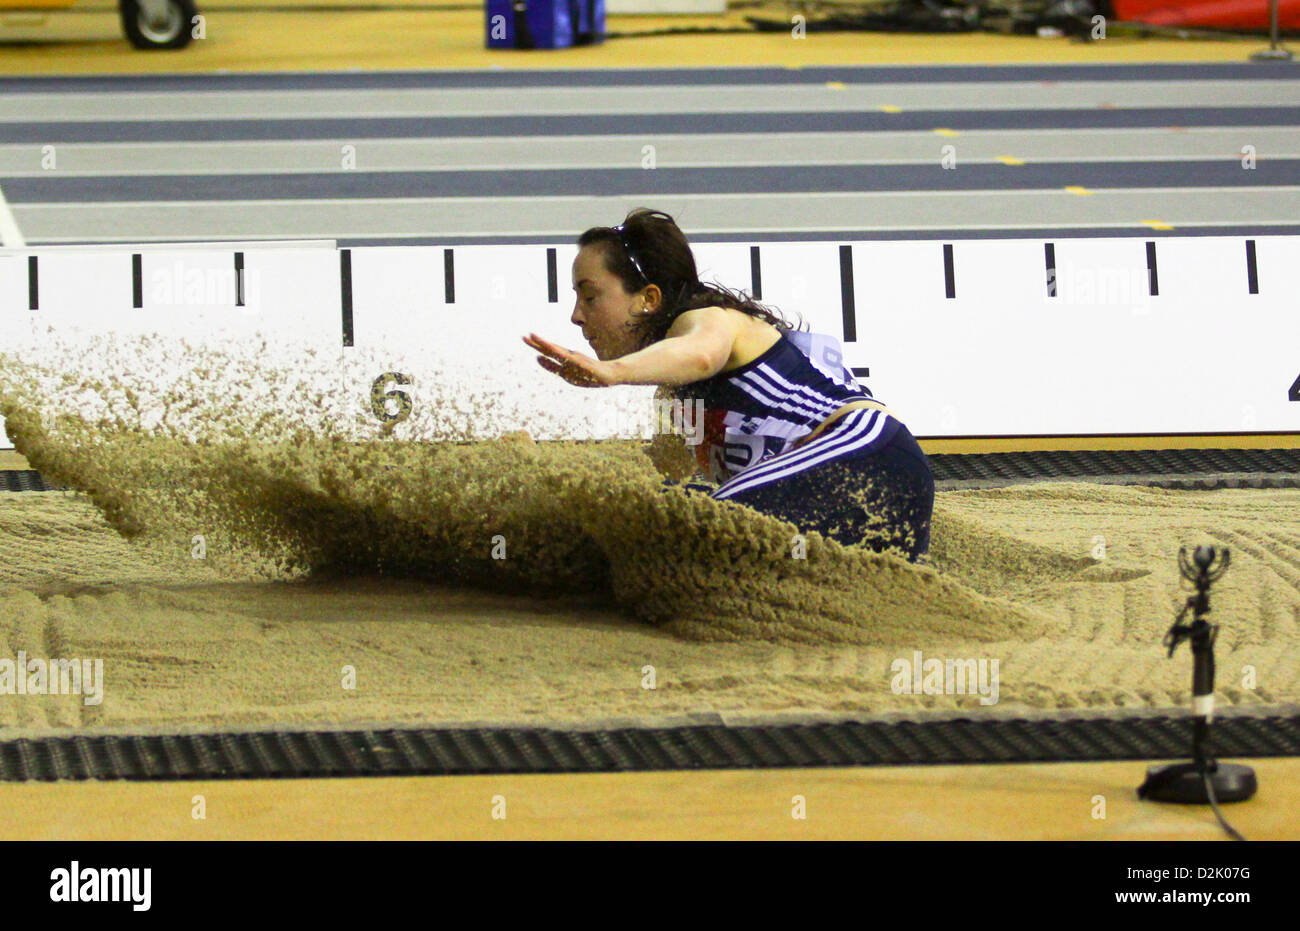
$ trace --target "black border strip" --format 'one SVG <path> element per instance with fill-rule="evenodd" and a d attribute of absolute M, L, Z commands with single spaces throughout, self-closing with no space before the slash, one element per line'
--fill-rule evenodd
<path fill-rule="evenodd" d="M 1193 717 L 1189 714 L 1051 719 L 993 718 L 976 711 L 969 717 L 927 721 L 840 721 L 732 726 L 723 723 L 574 730 L 524 727 L 384 728 L 369 730 L 21 738 L 0 743 L 0 781 L 29 781 L 112 779 L 135 781 L 537 773 L 627 772 L 631 771 L 1154 760 L 1189 758 Z M 1212 727 L 1217 756 L 1247 758 L 1300 756 L 1300 716 L 1220 715 Z"/>
<path fill-rule="evenodd" d="M 943 247 L 945 286 L 946 299 L 955 299 L 955 273 L 953 255 L 953 245 L 946 242 Z"/>
<path fill-rule="evenodd" d="M 1248 282 L 1248 293 L 1253 294 L 1259 294 L 1258 283 L 1256 248 L 1256 242 L 1254 239 L 1246 240 L 1246 251 Z"/>
<path fill-rule="evenodd" d="M 1197 487 L 1294 487 L 1300 484 L 1300 448 L 1215 448 L 1189 449 L 1167 448 L 1127 450 L 1041 450 L 1010 452 L 932 452 L 927 454 L 936 483 L 980 481 L 1011 483 L 1060 480 L 1159 485 L 1195 483 Z M 19 491 L 58 490 L 33 470 L 0 470 L 0 490 Z M 854 369 L 854 375 L 869 376 L 868 368 Z"/>
<path fill-rule="evenodd" d="M 1046 269 L 1047 298 L 1054 298 L 1058 296 L 1056 266 L 1054 243 L 1049 242 L 1044 244 Z"/>
<path fill-rule="evenodd" d="M 762 281 L 760 247 L 756 245 L 751 245 L 750 250 L 751 294 L 754 300 L 762 301 Z"/>

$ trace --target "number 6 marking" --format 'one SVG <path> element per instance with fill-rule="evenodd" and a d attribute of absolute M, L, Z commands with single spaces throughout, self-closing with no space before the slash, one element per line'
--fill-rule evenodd
<path fill-rule="evenodd" d="M 398 372 L 386 372 L 374 380 L 371 390 L 371 408 L 377 418 L 385 424 L 394 424 L 405 420 L 410 416 L 412 409 L 412 401 L 407 393 L 397 388 L 388 388 L 391 382 L 401 385 L 410 385 L 414 382 L 411 377 Z M 398 410 L 394 412 L 390 411 L 387 402 L 391 400 L 396 401 Z"/>

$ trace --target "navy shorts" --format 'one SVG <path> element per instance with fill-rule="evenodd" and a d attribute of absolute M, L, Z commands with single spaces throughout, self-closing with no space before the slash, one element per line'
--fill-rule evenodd
<path fill-rule="evenodd" d="M 804 532 L 815 531 L 846 546 L 862 545 L 876 552 L 894 549 L 915 563 L 928 553 L 935 484 L 927 457 L 906 427 L 899 422 L 891 439 L 868 450 L 852 451 L 796 473 L 728 496 L 725 500 L 735 501 L 794 524 Z M 688 483 L 692 490 L 716 492 L 718 486 Z"/>

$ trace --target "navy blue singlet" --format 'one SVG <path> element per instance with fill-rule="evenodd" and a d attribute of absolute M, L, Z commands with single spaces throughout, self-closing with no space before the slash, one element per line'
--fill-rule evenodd
<path fill-rule="evenodd" d="M 712 498 L 736 501 L 849 545 L 864 544 L 876 551 L 899 550 L 915 562 L 927 553 L 934 494 L 933 477 L 927 458 L 906 427 L 887 412 L 866 408 L 849 411 L 812 440 L 794 449 L 793 444 L 806 436 L 838 409 L 855 400 L 876 400 L 844 364 L 840 343 L 830 335 L 784 330 L 775 345 L 744 366 L 675 388 L 675 395 L 694 410 L 703 407 L 702 441 L 695 448 L 698 470 L 718 487 L 708 490 Z"/>

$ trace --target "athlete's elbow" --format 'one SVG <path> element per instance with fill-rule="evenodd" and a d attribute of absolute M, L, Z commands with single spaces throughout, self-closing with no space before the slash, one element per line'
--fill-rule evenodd
<path fill-rule="evenodd" d="M 695 361 L 695 368 L 698 374 L 698 379 L 703 379 L 711 377 L 721 371 L 729 357 L 729 353 L 723 354 L 709 350 L 698 352 Z"/>
<path fill-rule="evenodd" d="M 721 365 L 715 366 L 711 357 L 707 353 L 690 352 L 678 356 L 673 362 L 670 377 L 664 377 L 660 384 L 677 386 L 696 382 L 710 377 L 721 369 Z"/>

